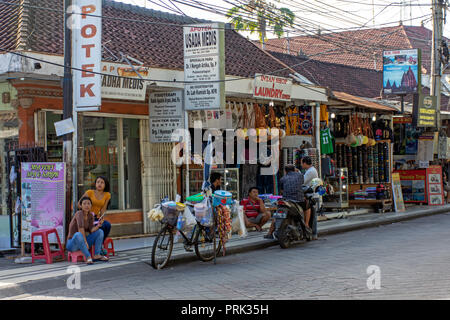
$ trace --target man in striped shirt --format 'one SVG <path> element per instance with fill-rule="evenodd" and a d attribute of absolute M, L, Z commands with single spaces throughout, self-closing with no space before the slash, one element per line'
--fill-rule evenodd
<path fill-rule="evenodd" d="M 244 218 L 245 224 L 247 228 L 255 227 L 257 231 L 262 231 L 262 226 L 271 218 L 271 214 L 265 208 L 263 200 L 258 197 L 259 193 L 258 192 L 258 188 L 252 186 L 249 190 L 247 199 L 243 199 L 240 204 L 244 206 Z"/>

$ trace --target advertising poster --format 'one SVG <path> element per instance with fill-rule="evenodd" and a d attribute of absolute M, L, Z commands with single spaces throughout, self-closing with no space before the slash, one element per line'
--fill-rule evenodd
<path fill-rule="evenodd" d="M 443 205 L 444 203 L 443 183 L 442 178 L 442 168 L 439 166 L 431 166 L 427 170 L 428 201 L 428 205 Z"/>
<path fill-rule="evenodd" d="M 101 105 L 101 78 L 100 74 L 101 70 L 102 52 L 102 0 L 74 0 L 72 4 L 76 13 L 81 13 L 80 10 L 87 10 L 83 13 L 89 13 L 89 15 L 84 15 L 76 14 L 74 20 L 74 27 L 72 27 L 72 57 L 73 77 L 73 102 L 75 109 L 82 111 L 93 107 L 97 107 Z"/>
<path fill-rule="evenodd" d="M 49 163 L 35 162 L 37 163 L 23 162 L 21 170 L 22 210 L 22 242 L 27 243 L 31 243 L 31 235 L 35 230 L 53 228 L 57 229 L 61 242 L 64 243 L 65 191 L 65 163 Z M 50 243 L 57 243 L 56 236 L 53 234 L 49 236 Z M 36 237 L 35 242 L 41 242 L 41 237 Z"/>
<path fill-rule="evenodd" d="M 383 90 L 384 94 L 400 94 L 417 93 L 420 85 L 420 49 L 411 49 L 409 50 L 401 50 L 383 51 Z"/>
<path fill-rule="evenodd" d="M 399 173 L 393 173 L 392 176 L 392 183 L 394 198 L 395 211 L 398 212 L 404 212 L 405 208 L 403 199 L 401 182 Z"/>
<path fill-rule="evenodd" d="M 420 94 L 414 94 L 413 105 L 413 121 L 412 123 L 414 127 L 436 127 L 437 102 L 437 98 L 433 96 L 429 96 Z"/>
<path fill-rule="evenodd" d="M 173 141 L 172 134 L 175 130 L 184 128 L 183 101 L 183 92 L 180 90 L 176 91 L 156 92 L 150 93 L 149 104 L 150 126 L 150 143 L 162 143 L 179 142 L 177 141 Z"/>
<path fill-rule="evenodd" d="M 183 27 L 184 35 L 184 79 L 187 83 L 185 85 L 185 110 L 214 110 L 225 109 L 225 35 L 223 23 L 208 23 L 204 24 L 191 25 Z"/>
<path fill-rule="evenodd" d="M 403 197 L 404 203 L 427 203 L 426 184 L 426 169 L 421 170 L 399 170 L 395 172 L 399 174 L 401 185 L 401 190 Z"/>
<path fill-rule="evenodd" d="M 101 93 L 103 98 L 118 99 L 140 101 L 145 101 L 148 81 L 144 80 L 149 78 L 149 68 L 138 66 L 134 66 L 134 69 L 127 64 L 108 63 L 104 62 L 102 65 L 102 71 L 101 82 L 102 80 Z M 136 70 L 139 74 L 139 75 L 134 71 Z"/>

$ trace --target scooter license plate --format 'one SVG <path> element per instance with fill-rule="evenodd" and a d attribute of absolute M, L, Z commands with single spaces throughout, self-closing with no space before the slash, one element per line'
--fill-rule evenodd
<path fill-rule="evenodd" d="M 286 212 L 282 211 L 278 211 L 273 214 L 273 218 L 285 219 L 286 217 Z"/>

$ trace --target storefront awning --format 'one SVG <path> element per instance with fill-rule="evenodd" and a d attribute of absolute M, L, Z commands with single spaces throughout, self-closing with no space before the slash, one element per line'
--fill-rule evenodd
<path fill-rule="evenodd" d="M 383 111 L 389 111 L 394 112 L 398 110 L 396 108 L 377 103 L 364 98 L 351 95 L 347 93 L 341 92 L 333 91 L 332 96 L 330 99 L 356 106 L 357 107 L 370 108 L 368 109 Z"/>

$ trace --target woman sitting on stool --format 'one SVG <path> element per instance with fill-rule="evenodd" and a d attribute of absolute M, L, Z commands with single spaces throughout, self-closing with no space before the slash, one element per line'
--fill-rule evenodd
<path fill-rule="evenodd" d="M 81 250 L 86 258 L 88 264 L 92 264 L 93 262 L 89 249 L 95 244 L 95 248 L 94 261 L 108 261 L 108 258 L 100 254 L 103 242 L 104 235 L 102 230 L 100 229 L 103 223 L 103 218 L 99 220 L 97 226 L 94 226 L 94 217 L 91 212 L 92 203 L 89 197 L 84 197 L 80 200 L 82 209 L 75 214 L 72 219 L 69 226 L 69 232 L 66 247 L 68 251 L 73 252 Z M 87 237 L 86 233 L 90 233 Z"/>

